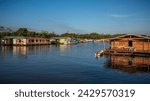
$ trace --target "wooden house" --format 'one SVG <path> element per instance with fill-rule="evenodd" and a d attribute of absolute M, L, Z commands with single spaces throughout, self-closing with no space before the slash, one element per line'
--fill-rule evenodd
<path fill-rule="evenodd" d="M 129 34 L 121 36 L 115 38 L 111 38 L 110 41 L 110 50 L 117 52 L 137 52 L 146 53 L 150 53 L 150 38 L 145 36 L 143 36 L 132 34 Z"/>

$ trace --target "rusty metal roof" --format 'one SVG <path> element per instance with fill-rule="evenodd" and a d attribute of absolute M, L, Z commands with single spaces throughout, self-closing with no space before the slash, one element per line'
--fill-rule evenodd
<path fill-rule="evenodd" d="M 127 38 L 132 39 L 130 38 L 135 39 L 150 39 L 150 37 L 140 35 L 132 34 L 127 34 L 125 35 L 120 36 L 113 38 L 109 38 L 109 40 L 120 39 L 125 38 Z"/>

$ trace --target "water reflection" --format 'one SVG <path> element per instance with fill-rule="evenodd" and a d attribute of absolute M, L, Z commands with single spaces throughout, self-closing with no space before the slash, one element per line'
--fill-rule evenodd
<path fill-rule="evenodd" d="M 34 54 L 38 52 L 48 52 L 48 51 L 50 47 L 50 45 L 45 45 L 41 46 L 2 46 L 1 45 L 0 50 L 3 55 L 13 54 L 11 55 L 17 56 L 21 56 L 25 57 L 29 54 L 31 53 Z"/>
<path fill-rule="evenodd" d="M 13 47 L 7 46 L 1 46 L 0 49 L 0 51 L 4 54 L 10 51 L 10 49 L 11 51 Z"/>
<path fill-rule="evenodd" d="M 57 50 L 59 53 L 60 54 L 66 54 L 66 51 L 70 51 L 69 48 L 71 46 L 65 45 L 58 45 L 60 46 L 56 45 L 41 45 L 37 46 L 2 46 L 0 47 L 0 51 L 2 54 L 2 55 L 6 56 L 4 55 L 13 54 L 11 55 L 16 56 L 27 57 L 27 56 L 32 54 L 32 55 L 36 54 L 34 55 L 43 54 L 49 54 L 49 52 L 54 52 L 54 54 Z"/>
<path fill-rule="evenodd" d="M 53 45 L 31 46 L 12 46 L 0 47 L 0 83 L 18 83 L 29 84 L 33 83 L 48 84 L 77 83 L 113 83 L 150 83 L 150 79 L 148 67 L 150 67 L 150 60 L 149 58 L 135 57 L 120 57 L 115 56 L 107 57 L 102 57 L 98 58 L 99 60 L 95 59 L 94 54 L 97 50 L 102 50 L 103 48 L 103 44 L 99 43 L 86 43 L 82 44 L 72 45 L 68 46 L 64 45 L 57 46 Z M 119 72 L 121 71 L 130 72 L 128 73 Z M 129 73 L 135 73 L 133 75 L 129 74 Z M 136 73 L 134 72 L 143 72 L 141 73 Z M 112 68 L 114 69 L 109 69 Z"/>
<path fill-rule="evenodd" d="M 41 45 L 37 46 L 27 46 L 27 49 L 30 53 L 27 54 L 33 53 L 31 54 L 40 53 L 41 51 L 42 54 L 48 52 L 50 47 L 50 45 Z"/>
<path fill-rule="evenodd" d="M 106 59 L 108 59 L 106 64 L 108 68 L 116 69 L 124 72 L 133 73 L 150 73 L 150 58 L 146 57 L 134 57 L 124 56 L 120 56 L 110 55 L 112 56 L 108 56 L 110 57 Z"/>
<path fill-rule="evenodd" d="M 61 52 L 65 52 L 66 50 L 67 49 L 71 46 L 69 45 L 61 45 L 57 46 L 59 47 Z"/>
<path fill-rule="evenodd" d="M 14 55 L 18 55 L 18 54 L 22 56 L 26 56 L 27 54 L 27 47 L 25 46 L 21 46 L 17 47 L 19 46 L 14 46 L 13 49 L 13 53 Z"/>

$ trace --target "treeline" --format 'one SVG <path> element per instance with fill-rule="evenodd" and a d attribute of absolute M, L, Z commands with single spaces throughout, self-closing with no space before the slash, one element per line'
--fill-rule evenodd
<path fill-rule="evenodd" d="M 47 31 L 40 32 L 28 31 L 28 29 L 26 28 L 19 28 L 17 31 L 9 33 L 11 32 L 8 33 L 6 32 L 1 32 L 1 36 L 3 37 L 4 36 L 24 36 L 31 37 L 35 37 L 48 38 L 57 36 L 59 35 L 56 35 L 53 31 L 52 33 L 48 33 Z"/>
<path fill-rule="evenodd" d="M 114 35 L 110 34 L 101 34 L 94 32 L 95 33 L 86 34 L 72 33 L 70 33 L 68 32 L 60 35 L 53 32 L 50 33 L 46 31 L 38 32 L 30 31 L 29 32 L 27 28 L 19 28 L 17 31 L 9 33 L 3 32 L 0 33 L 0 37 L 9 36 L 21 36 L 36 37 L 46 38 L 57 37 L 69 37 L 73 38 L 88 39 L 96 39 L 111 38 L 116 37 L 122 35 L 124 34 L 112 34 Z"/>

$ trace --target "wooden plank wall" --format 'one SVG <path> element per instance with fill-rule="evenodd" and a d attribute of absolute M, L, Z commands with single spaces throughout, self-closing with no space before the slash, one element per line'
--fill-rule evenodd
<path fill-rule="evenodd" d="M 133 51 L 142 52 L 150 52 L 150 42 L 148 41 L 140 41 L 136 40 L 138 41 L 134 40 L 133 41 L 132 45 L 133 43 L 133 47 L 135 47 L 135 50 Z M 126 40 L 122 41 L 113 41 L 115 40 L 111 41 L 111 49 L 118 49 L 124 47 L 128 47 L 128 41 L 127 40 L 125 41 Z"/>

